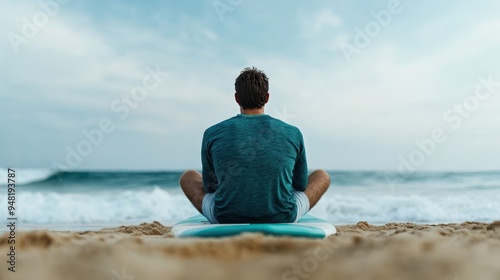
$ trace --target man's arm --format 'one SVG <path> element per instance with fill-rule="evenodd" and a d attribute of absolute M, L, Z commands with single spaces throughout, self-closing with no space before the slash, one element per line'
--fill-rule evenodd
<path fill-rule="evenodd" d="M 202 163 L 202 170 L 203 186 L 205 193 L 212 193 L 216 191 L 218 183 L 217 179 L 213 165 L 208 144 L 208 140 L 205 132 L 203 137 L 201 153 Z"/>
<path fill-rule="evenodd" d="M 305 191 L 308 181 L 308 169 L 305 149 L 303 137 L 299 130 L 299 146 L 298 153 L 293 172 L 293 179 L 292 184 L 293 188 L 299 191 Z"/>

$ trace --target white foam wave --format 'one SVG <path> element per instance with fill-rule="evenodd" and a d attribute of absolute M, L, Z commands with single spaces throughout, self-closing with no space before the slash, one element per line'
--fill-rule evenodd
<path fill-rule="evenodd" d="M 15 180 L 17 184 L 26 184 L 47 179 L 48 178 L 53 175 L 56 171 L 54 170 L 38 168 L 23 168 L 21 169 L 15 169 Z M 8 169 L 4 168 L 0 168 L 0 185 L 6 185 L 8 178 Z"/>
<path fill-rule="evenodd" d="M 366 221 L 377 224 L 392 222 L 438 223 L 462 222 L 467 221 L 492 221 L 500 219 L 500 192 L 494 192 L 477 194 L 469 193 L 438 195 L 371 195 L 367 196 L 351 195 L 337 195 L 321 200 L 311 213 L 337 224 L 346 224 L 355 223 L 359 221 Z"/>
<path fill-rule="evenodd" d="M 17 214 L 20 221 L 27 224 L 102 224 L 133 223 L 156 220 L 170 225 L 197 212 L 187 199 L 181 194 L 156 187 L 152 189 L 82 193 L 29 192 L 24 191 L 17 194 Z M 392 222 L 406 222 L 429 223 L 475 221 L 491 221 L 500 219 L 500 192 L 493 192 L 438 195 L 412 194 L 414 195 L 376 194 L 363 196 L 359 194 L 336 194 L 324 197 L 310 213 L 323 218 L 335 224 L 351 224 L 360 221 L 366 221 L 377 224 Z M 7 202 L 6 193 L 0 193 L 0 201 Z M 6 211 L 0 211 L 0 220 L 6 220 Z"/>
<path fill-rule="evenodd" d="M 121 223 L 141 221 L 151 221 L 155 220 L 170 223 L 197 213 L 186 198 L 180 195 L 173 195 L 162 189 L 156 187 L 151 190 L 79 193 L 32 192 L 24 191 L 17 194 L 17 215 L 19 220 L 24 223 L 31 224 L 85 224 L 108 223 Z M 7 201 L 5 195 L 0 195 L 0 201 Z M 5 211 L 1 211 L 0 215 L 5 215 Z"/>

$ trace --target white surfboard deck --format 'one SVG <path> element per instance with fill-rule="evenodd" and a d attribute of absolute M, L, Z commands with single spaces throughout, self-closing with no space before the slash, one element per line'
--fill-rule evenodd
<path fill-rule="evenodd" d="M 204 216 L 198 215 L 183 220 L 173 226 L 172 231 L 173 235 L 177 237 L 221 237 L 232 236 L 244 233 L 261 233 L 266 235 L 299 237 L 316 238 L 325 238 L 336 233 L 336 228 L 330 223 L 325 220 L 307 214 L 296 223 L 253 224 L 210 224 Z"/>

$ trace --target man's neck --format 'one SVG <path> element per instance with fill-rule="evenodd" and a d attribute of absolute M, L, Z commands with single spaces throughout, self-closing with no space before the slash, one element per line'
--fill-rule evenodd
<path fill-rule="evenodd" d="M 252 109 L 244 109 L 240 107 L 240 112 L 241 114 L 250 115 L 257 115 L 264 114 L 264 108 Z"/>

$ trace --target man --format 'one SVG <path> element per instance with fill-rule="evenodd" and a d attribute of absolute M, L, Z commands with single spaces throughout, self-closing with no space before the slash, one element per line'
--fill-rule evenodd
<path fill-rule="evenodd" d="M 318 169 L 308 176 L 305 148 L 301 132 L 295 127 L 264 114 L 264 107 L 269 99 L 269 88 L 268 79 L 264 72 L 253 67 L 244 69 L 235 81 L 235 99 L 240 107 L 240 114 L 208 128 L 204 134 L 202 144 L 202 174 L 193 170 L 186 171 L 180 178 L 180 185 L 187 197 L 197 209 L 201 213 L 212 223 L 295 223 L 315 205 L 330 185 L 330 176 L 324 171 Z"/>

